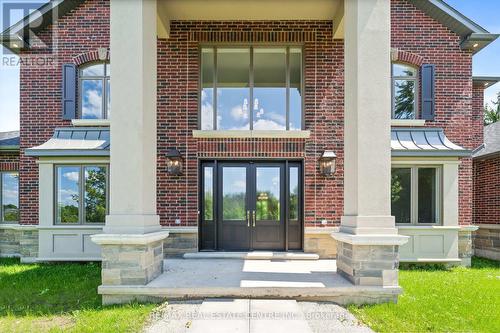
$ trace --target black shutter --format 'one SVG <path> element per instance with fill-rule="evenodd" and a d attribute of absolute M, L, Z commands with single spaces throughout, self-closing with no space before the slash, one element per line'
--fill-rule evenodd
<path fill-rule="evenodd" d="M 62 118 L 67 120 L 76 119 L 77 99 L 77 67 L 73 64 L 63 64 L 62 73 Z"/>
<path fill-rule="evenodd" d="M 429 120 L 434 120 L 435 114 L 435 65 L 428 64 L 424 64 L 421 68 L 421 74 L 422 96 L 422 111 L 421 113 L 422 119 Z"/>

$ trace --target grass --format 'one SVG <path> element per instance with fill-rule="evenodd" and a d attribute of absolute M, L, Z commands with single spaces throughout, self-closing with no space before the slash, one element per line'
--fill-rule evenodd
<path fill-rule="evenodd" d="M 140 331 L 154 305 L 144 305 L 134 304 L 122 306 L 102 307 L 101 298 L 97 293 L 97 287 L 100 283 L 100 265 L 95 263 L 77 264 L 20 264 L 18 259 L 0 259 L 0 332 L 129 332 L 135 332 Z"/>
<path fill-rule="evenodd" d="M 473 257 L 471 269 L 460 267 L 449 269 L 433 266 L 424 268 L 415 266 L 400 270 L 399 281 L 404 290 L 403 294 L 399 297 L 398 304 L 384 304 L 369 306 L 350 306 L 349 310 L 359 319 L 378 332 L 500 332 L 500 262 Z"/>

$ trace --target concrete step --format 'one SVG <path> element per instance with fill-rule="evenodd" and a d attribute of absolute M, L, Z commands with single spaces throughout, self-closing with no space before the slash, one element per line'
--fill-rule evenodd
<path fill-rule="evenodd" d="M 318 260 L 320 255 L 313 253 L 291 252 L 283 252 L 261 251 L 252 251 L 250 252 L 207 252 L 185 253 L 183 256 L 184 259 L 236 259 L 243 260 L 241 259 L 252 260 Z"/>
<path fill-rule="evenodd" d="M 188 260 L 182 259 L 165 259 L 164 264 L 164 272 L 155 279 L 146 285 L 135 285 L 123 286 L 101 285 L 98 289 L 99 294 L 114 297 L 123 297 L 152 300 L 175 299 L 234 298 L 250 299 L 254 298 L 271 299 L 289 299 L 319 301 L 324 300 L 335 302 L 339 304 L 361 303 L 376 303 L 382 301 L 394 301 L 397 295 L 401 293 L 401 287 L 355 286 L 337 273 L 335 260 L 259 260 L 195 259 Z"/>

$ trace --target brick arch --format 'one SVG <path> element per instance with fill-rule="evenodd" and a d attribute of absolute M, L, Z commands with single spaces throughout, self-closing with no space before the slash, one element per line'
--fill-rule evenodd
<path fill-rule="evenodd" d="M 110 59 L 110 53 L 108 49 L 106 48 L 102 48 L 104 49 L 97 49 L 80 54 L 77 56 L 73 58 L 73 63 L 77 66 L 79 66 L 86 63 L 100 61 L 109 61 Z M 100 51 L 106 53 L 104 58 L 100 58 L 99 55 Z"/>
<path fill-rule="evenodd" d="M 409 52 L 395 49 L 397 50 L 393 50 L 393 54 L 392 59 L 393 61 L 402 62 L 419 67 L 423 64 L 424 58 L 421 56 L 414 53 Z"/>

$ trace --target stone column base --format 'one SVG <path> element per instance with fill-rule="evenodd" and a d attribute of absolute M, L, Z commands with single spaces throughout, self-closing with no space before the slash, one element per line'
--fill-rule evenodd
<path fill-rule="evenodd" d="M 337 240 L 337 272 L 355 285 L 367 286 L 398 287 L 399 245 L 406 243 L 408 237 L 399 235 L 356 235 L 338 232 L 331 235 Z"/>
<path fill-rule="evenodd" d="M 98 234 L 92 236 L 92 241 L 101 246 L 102 256 L 102 286 L 129 285 L 145 285 L 160 275 L 163 271 L 163 240 L 168 237 L 169 233 L 165 231 L 139 235 L 127 234 Z M 106 297 L 107 296 L 103 295 L 103 303 L 107 304 Z"/>
<path fill-rule="evenodd" d="M 458 254 L 461 261 L 460 266 L 471 267 L 471 258 L 474 254 L 472 239 L 472 233 L 478 229 L 478 226 L 462 226 L 458 232 Z"/>

